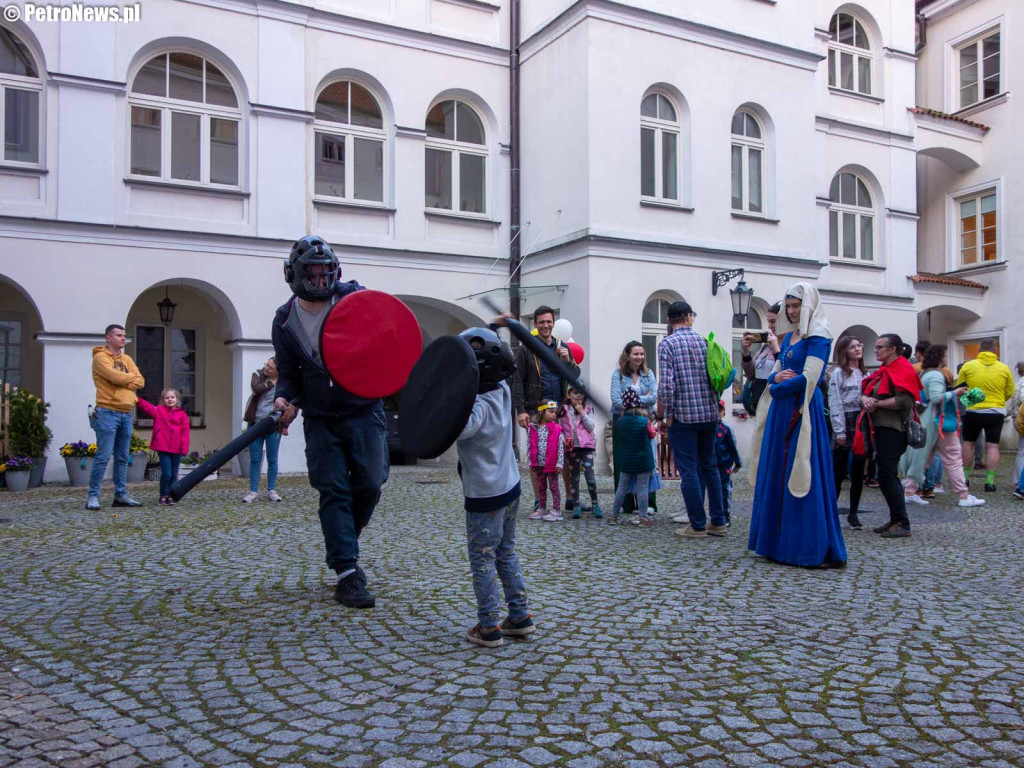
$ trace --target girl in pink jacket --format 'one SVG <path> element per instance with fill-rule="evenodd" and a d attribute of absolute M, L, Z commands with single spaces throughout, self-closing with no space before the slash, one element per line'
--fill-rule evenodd
<path fill-rule="evenodd" d="M 539 404 L 535 422 L 529 425 L 529 456 L 535 493 L 539 502 L 538 508 L 528 517 L 532 520 L 541 519 L 547 521 L 561 521 L 561 498 L 558 479 L 563 466 L 564 450 L 560 425 L 557 421 L 558 415 L 558 404 L 553 401 Z M 547 508 L 547 490 L 550 486 L 552 505 L 549 512 Z"/>
<path fill-rule="evenodd" d="M 601 518 L 603 513 L 598 503 L 597 487 L 594 471 L 594 458 L 596 443 L 594 432 L 593 407 L 586 403 L 586 398 L 580 390 L 570 387 L 565 401 L 562 406 L 560 424 L 565 444 L 567 461 L 570 469 L 573 519 L 580 519 L 582 511 L 593 511 L 595 518 Z M 581 469 L 586 480 L 592 506 L 582 507 L 580 500 L 580 481 Z"/>
<path fill-rule="evenodd" d="M 139 397 L 137 405 L 144 415 L 154 421 L 150 443 L 150 447 L 159 454 L 161 470 L 159 505 L 170 505 L 174 503 L 169 494 L 170 487 L 177 477 L 181 456 L 189 452 L 190 420 L 185 410 L 179 407 L 180 397 L 177 390 L 169 388 L 162 391 L 159 406 L 154 406 Z"/>

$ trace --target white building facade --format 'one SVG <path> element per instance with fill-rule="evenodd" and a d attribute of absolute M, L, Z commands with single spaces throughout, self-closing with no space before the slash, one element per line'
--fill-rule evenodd
<path fill-rule="evenodd" d="M 124 323 L 153 399 L 165 385 L 182 388 L 193 417 L 192 443 L 199 450 L 220 446 L 239 431 L 251 373 L 269 356 L 273 310 L 289 296 L 280 265 L 294 239 L 312 231 L 331 242 L 342 257 L 344 277 L 403 297 L 416 313 L 427 341 L 487 319 L 479 294 L 500 296 L 509 278 L 509 0 L 335 0 L 312 7 L 288 3 L 149 0 L 138 24 L 6 23 L 0 28 L 4 155 L 0 162 L 0 322 L 5 330 L 5 377 L 50 401 L 54 445 L 90 438 L 84 411 L 93 398 L 90 353 L 108 322 Z M 743 329 L 764 327 L 765 311 L 794 280 L 810 280 L 820 286 L 836 336 L 849 329 L 870 345 L 884 331 L 915 340 L 920 320 L 917 273 L 918 212 L 914 13 L 899 0 L 865 0 L 857 5 L 812 1 L 732 0 L 677 8 L 644 1 L 581 0 L 554 4 L 524 0 L 521 6 L 522 312 L 546 303 L 571 320 L 586 352 L 583 374 L 603 393 L 624 343 L 637 338 L 652 352 L 664 334 L 666 303 L 684 297 L 698 312 L 697 329 L 737 343 Z M 747 318 L 733 318 L 726 287 L 711 297 L 712 271 L 741 268 L 756 297 Z M 304 470 L 300 429 L 282 443 L 282 470 Z M 166 296 L 177 305 L 172 323 L 161 323 L 157 305 Z M 732 415 L 744 446 L 750 425 Z M 51 460 L 47 478 L 62 479 L 64 469 Z"/>

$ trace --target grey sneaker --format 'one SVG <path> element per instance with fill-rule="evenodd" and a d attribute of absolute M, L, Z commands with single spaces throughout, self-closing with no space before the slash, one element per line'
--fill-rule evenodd
<path fill-rule="evenodd" d="M 99 497 L 95 496 L 89 496 L 87 502 L 86 509 L 91 510 L 97 510 L 101 509 Z"/>
<path fill-rule="evenodd" d="M 282 502 L 282 497 L 274 490 L 270 490 L 267 494 L 268 500 L 272 502 Z"/>
<path fill-rule="evenodd" d="M 688 538 L 693 538 L 706 537 L 708 533 L 704 530 L 699 530 L 692 528 L 689 524 L 683 527 L 675 530 L 675 535 Z"/>
<path fill-rule="evenodd" d="M 724 525 L 719 525 L 709 524 L 706 529 L 706 534 L 709 536 L 725 537 L 728 533 L 728 524 Z"/>
<path fill-rule="evenodd" d="M 143 504 L 126 494 L 121 496 L 115 496 L 111 507 L 141 507 Z"/>

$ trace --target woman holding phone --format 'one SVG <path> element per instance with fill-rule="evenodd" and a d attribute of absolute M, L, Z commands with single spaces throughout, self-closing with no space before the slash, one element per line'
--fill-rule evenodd
<path fill-rule="evenodd" d="M 757 405 L 768 383 L 768 378 L 773 368 L 780 349 L 779 341 L 776 335 L 776 323 L 781 306 L 779 302 L 770 307 L 767 313 L 768 332 L 745 334 L 741 342 L 742 358 L 742 369 L 747 382 L 744 387 L 743 405 L 751 416 L 755 415 Z M 760 342 L 761 346 L 755 354 L 751 355 L 751 347 L 754 342 Z"/>

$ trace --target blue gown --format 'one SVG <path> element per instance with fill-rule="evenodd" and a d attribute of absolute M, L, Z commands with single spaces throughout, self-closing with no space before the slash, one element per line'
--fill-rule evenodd
<path fill-rule="evenodd" d="M 782 368 L 795 370 L 799 375 L 787 381 L 770 384 L 771 402 L 763 434 L 754 497 L 748 548 L 762 556 L 778 562 L 800 566 L 817 566 L 827 561 L 846 563 L 847 557 L 837 509 L 831 451 L 821 388 L 815 387 L 811 403 L 812 438 L 810 456 L 811 485 L 808 494 L 802 498 L 791 496 L 788 487 L 802 424 L 798 422 L 789 439 L 789 453 L 785 468 L 786 438 L 794 411 L 803 403 L 807 380 L 803 374 L 806 357 L 814 356 L 827 363 L 831 346 L 830 339 L 812 336 L 790 345 L 791 333 L 784 337 L 780 352 Z"/>

